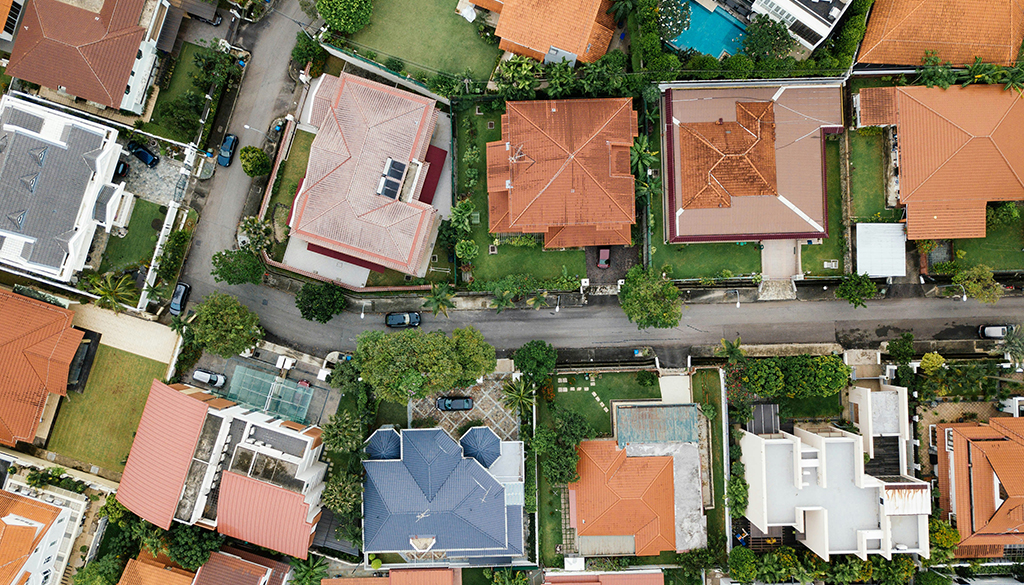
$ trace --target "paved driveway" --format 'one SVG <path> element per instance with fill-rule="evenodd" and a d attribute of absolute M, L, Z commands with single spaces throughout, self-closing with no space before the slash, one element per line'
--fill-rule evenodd
<path fill-rule="evenodd" d="M 170 363 L 179 337 L 170 328 L 155 322 L 99 308 L 92 304 L 77 304 L 70 307 L 75 314 L 73 321 L 74 325 L 97 332 L 101 334 L 100 344 L 109 346 L 166 364 Z"/>
<path fill-rule="evenodd" d="M 176 187 L 181 177 L 182 163 L 169 157 L 161 156 L 160 161 L 155 167 L 150 168 L 137 158 L 125 150 L 121 157 L 129 166 L 129 171 L 124 180 L 126 190 L 140 198 L 161 205 L 166 205 L 174 199 Z"/>
<path fill-rule="evenodd" d="M 463 424 L 472 421 L 484 421 L 503 440 L 518 440 L 519 418 L 501 404 L 501 390 L 506 380 L 510 378 L 512 374 L 492 374 L 483 378 L 483 382 L 464 389 L 455 390 L 411 402 L 413 420 L 431 418 L 438 421 L 438 426 L 444 429 L 457 440 L 462 436 L 456 432 Z M 473 398 L 474 406 L 470 411 L 442 412 L 436 408 L 436 400 L 441 395 L 466 396 Z"/>

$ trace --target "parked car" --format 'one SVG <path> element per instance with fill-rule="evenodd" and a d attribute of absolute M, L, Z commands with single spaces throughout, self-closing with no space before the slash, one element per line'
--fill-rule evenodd
<path fill-rule="evenodd" d="M 122 179 L 126 176 L 128 172 L 130 167 L 126 162 L 119 160 L 115 168 L 114 179 Z"/>
<path fill-rule="evenodd" d="M 210 385 L 216 388 L 219 388 L 224 386 L 226 382 L 226 376 L 222 374 L 201 369 L 197 369 L 192 373 L 192 378 L 194 381 Z"/>
<path fill-rule="evenodd" d="M 453 396 L 451 397 L 441 397 L 437 399 L 436 406 L 438 410 L 445 411 L 462 411 L 471 410 L 473 406 L 473 398 Z"/>
<path fill-rule="evenodd" d="M 233 155 L 238 143 L 238 137 L 232 134 L 227 134 L 222 142 L 217 159 L 218 164 L 225 167 L 229 167 L 232 161 Z"/>
<path fill-rule="evenodd" d="M 1014 326 L 1010 325 L 993 325 L 983 325 L 979 327 L 978 333 L 980 338 L 985 339 L 1004 339 L 1008 333 L 1013 330 Z"/>
<path fill-rule="evenodd" d="M 417 312 L 392 312 L 385 315 L 385 326 L 393 328 L 397 328 L 418 327 L 421 323 L 421 315 Z"/>
<path fill-rule="evenodd" d="M 151 168 L 156 166 L 159 162 L 160 158 L 143 145 L 133 141 L 128 143 L 127 148 L 131 154 L 135 156 L 147 166 Z"/>
<path fill-rule="evenodd" d="M 597 267 L 600 269 L 605 269 L 609 268 L 610 262 L 610 248 L 599 248 L 599 255 Z"/>
<path fill-rule="evenodd" d="M 193 19 L 210 25 L 215 27 L 220 25 L 223 19 L 219 12 L 215 12 L 214 18 L 213 20 L 207 19 L 197 15 L 188 12 L 188 16 Z"/>
<path fill-rule="evenodd" d="M 174 316 L 180 315 L 183 311 L 187 303 L 190 292 L 190 285 L 184 282 L 178 282 L 175 287 L 172 297 L 169 309 L 170 314 Z"/>

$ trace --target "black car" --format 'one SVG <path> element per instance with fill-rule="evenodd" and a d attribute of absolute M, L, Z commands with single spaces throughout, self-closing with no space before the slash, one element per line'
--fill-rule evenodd
<path fill-rule="evenodd" d="M 451 397 L 441 397 L 437 399 L 436 406 L 438 410 L 445 411 L 462 411 L 471 410 L 473 406 L 473 398 L 453 396 Z"/>
<path fill-rule="evenodd" d="M 418 327 L 421 323 L 421 317 L 419 312 L 392 312 L 385 315 L 385 326 L 393 328 L 397 328 Z"/>
<path fill-rule="evenodd" d="M 170 314 L 174 316 L 180 315 L 183 311 L 187 303 L 191 289 L 190 285 L 184 282 L 178 282 L 175 288 L 172 297 L 169 310 Z"/>
<path fill-rule="evenodd" d="M 115 168 L 114 175 L 114 179 L 122 179 L 126 176 L 128 172 L 130 167 L 126 162 L 119 160 Z"/>
<path fill-rule="evenodd" d="M 215 27 L 220 25 L 223 19 L 219 12 L 215 12 L 214 18 L 213 20 L 207 19 L 197 15 L 188 12 L 188 16 L 193 19 L 210 25 Z"/>
<path fill-rule="evenodd" d="M 222 166 L 229 167 L 232 161 L 233 155 L 238 144 L 238 137 L 232 134 L 227 134 L 224 139 L 220 148 L 217 158 L 217 163 Z"/>
<path fill-rule="evenodd" d="M 146 147 L 136 142 L 133 141 L 128 143 L 127 148 L 131 154 L 135 156 L 150 168 L 155 167 L 159 162 L 159 157 L 153 153 Z"/>

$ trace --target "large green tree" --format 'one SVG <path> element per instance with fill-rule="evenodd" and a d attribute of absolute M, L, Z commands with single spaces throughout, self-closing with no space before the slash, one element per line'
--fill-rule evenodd
<path fill-rule="evenodd" d="M 216 282 L 223 282 L 230 285 L 249 284 L 261 284 L 265 271 L 265 267 L 258 257 L 245 250 L 225 250 L 215 253 L 212 259 L 213 269 L 211 273 Z"/>
<path fill-rule="evenodd" d="M 245 235 L 244 249 L 257 256 L 271 244 L 274 235 L 273 226 L 269 220 L 261 219 L 255 216 L 247 216 L 240 221 L 240 232 Z"/>
<path fill-rule="evenodd" d="M 93 560 L 77 571 L 72 578 L 73 585 L 113 585 L 117 584 L 123 568 L 122 562 L 113 555 L 109 554 Z"/>
<path fill-rule="evenodd" d="M 191 326 L 196 344 L 211 353 L 227 358 L 253 348 L 263 337 L 264 333 L 259 324 L 259 316 L 241 304 L 235 297 L 214 291 L 202 303 L 195 308 L 196 316 Z"/>
<path fill-rule="evenodd" d="M 134 305 L 138 300 L 138 292 L 130 275 L 125 274 L 117 277 L 112 273 L 107 273 L 101 277 L 95 275 L 90 283 L 90 291 L 100 297 L 96 301 L 96 305 L 102 308 L 113 310 L 116 314 L 124 310 L 124 305 Z"/>
<path fill-rule="evenodd" d="M 762 14 L 757 14 L 746 27 L 746 33 L 743 39 L 743 51 L 747 56 L 756 61 L 761 60 L 775 60 L 785 58 L 797 45 L 795 40 L 790 34 L 785 24 Z"/>
<path fill-rule="evenodd" d="M 168 555 L 170 559 L 187 570 L 194 571 L 207 562 L 212 552 L 218 550 L 223 543 L 224 537 L 216 532 L 195 525 L 175 524 L 169 533 L 168 546 Z"/>
<path fill-rule="evenodd" d="M 528 383 L 539 386 L 554 371 L 557 358 L 557 352 L 551 344 L 542 340 L 532 340 L 515 350 L 512 355 L 516 368 L 522 373 L 523 377 Z"/>
<path fill-rule="evenodd" d="M 867 274 L 852 274 L 844 276 L 840 285 L 835 292 L 836 297 L 847 301 L 856 308 L 866 308 L 865 301 L 872 299 L 877 293 L 877 287 Z"/>
<path fill-rule="evenodd" d="M 364 438 L 364 431 L 362 423 L 358 417 L 345 410 L 339 410 L 336 414 L 332 414 L 328 423 L 321 425 L 322 432 L 321 437 L 325 446 L 329 451 L 344 452 L 352 452 L 357 450 L 362 446 Z"/>
<path fill-rule="evenodd" d="M 241 162 L 243 170 L 248 176 L 253 177 L 266 175 L 270 173 L 272 166 L 269 156 L 261 148 L 254 146 L 244 146 L 239 153 L 239 158 Z"/>
<path fill-rule="evenodd" d="M 316 7 L 320 15 L 326 22 L 331 29 L 337 32 L 350 35 L 358 32 L 370 23 L 373 9 L 371 0 L 317 0 Z"/>
<path fill-rule="evenodd" d="M 347 302 L 343 289 L 331 283 L 305 283 L 296 295 L 295 302 L 303 319 L 324 323 L 331 321 L 335 315 L 339 314 L 345 309 Z"/>
<path fill-rule="evenodd" d="M 328 570 L 329 566 L 327 560 L 323 557 L 313 555 L 309 555 L 307 559 L 303 560 L 299 559 L 292 559 L 290 562 L 293 572 L 291 582 L 295 585 L 320 585 L 321 582 L 328 577 Z"/>
<path fill-rule="evenodd" d="M 679 291 L 671 281 L 662 278 L 659 273 L 635 265 L 628 272 L 619 294 L 620 305 L 631 322 L 635 322 L 640 330 L 650 327 L 661 328 L 672 328 L 678 325 L 683 310 L 679 298 Z"/>
<path fill-rule="evenodd" d="M 975 298 L 980 302 L 994 304 L 1003 294 L 1003 287 L 995 279 L 991 268 L 982 264 L 978 264 L 957 272 L 954 276 L 952 282 L 963 286 L 968 296 Z"/>

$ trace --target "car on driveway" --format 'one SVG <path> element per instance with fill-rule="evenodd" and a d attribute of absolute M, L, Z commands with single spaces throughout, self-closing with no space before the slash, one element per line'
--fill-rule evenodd
<path fill-rule="evenodd" d="M 980 338 L 985 339 L 1004 339 L 1009 332 L 1013 331 L 1014 327 L 1013 325 L 983 325 L 979 327 L 978 333 Z"/>
<path fill-rule="evenodd" d="M 599 248 L 599 256 L 597 266 L 600 269 L 605 269 L 609 268 L 610 264 L 610 248 Z"/>
<path fill-rule="evenodd" d="M 417 312 L 392 312 L 385 315 L 385 326 L 392 328 L 399 328 L 418 327 L 421 323 L 421 315 Z"/>
<path fill-rule="evenodd" d="M 472 398 L 466 397 L 450 396 L 452 397 L 439 397 L 436 402 L 437 409 L 443 411 L 462 411 L 471 410 L 473 407 L 473 402 Z"/>
<path fill-rule="evenodd" d="M 130 167 L 126 162 L 119 160 L 115 168 L 114 179 L 121 179 L 127 176 Z"/>
<path fill-rule="evenodd" d="M 156 166 L 159 162 L 159 157 L 143 145 L 137 142 L 132 141 L 127 144 L 128 151 L 139 159 L 147 166 L 151 168 Z"/>
<path fill-rule="evenodd" d="M 188 12 L 188 16 L 193 19 L 210 25 L 215 27 L 220 25 L 223 19 L 219 12 L 215 12 L 213 20 L 207 19 L 197 15 Z"/>
<path fill-rule="evenodd" d="M 197 382 L 207 384 L 216 388 L 220 388 L 224 386 L 226 382 L 226 376 L 222 374 L 200 369 L 196 369 L 192 375 L 192 379 Z"/>
<path fill-rule="evenodd" d="M 183 311 L 187 303 L 190 292 L 190 285 L 184 282 L 178 282 L 174 290 L 170 304 L 169 311 L 172 316 L 180 315 Z"/>
<path fill-rule="evenodd" d="M 232 161 L 233 156 L 238 143 L 238 137 L 232 134 L 227 134 L 224 139 L 220 148 L 217 158 L 217 163 L 222 166 L 229 167 Z"/>

